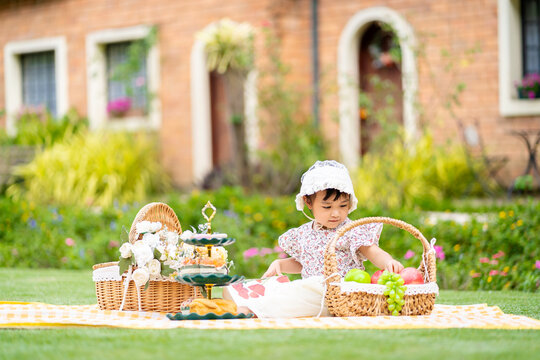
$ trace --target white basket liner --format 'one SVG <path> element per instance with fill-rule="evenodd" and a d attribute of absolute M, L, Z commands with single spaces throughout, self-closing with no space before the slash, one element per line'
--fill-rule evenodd
<path fill-rule="evenodd" d="M 384 290 L 386 289 L 386 285 L 375 284 L 371 284 L 359 283 L 352 281 L 346 281 L 342 280 L 339 282 L 334 282 L 330 285 L 339 286 L 342 293 L 346 293 L 363 292 L 371 294 L 379 295 L 383 295 Z M 406 287 L 405 295 L 428 294 L 434 293 L 437 294 L 439 293 L 439 289 L 436 282 L 431 282 L 426 284 L 413 284 L 405 285 Z"/>

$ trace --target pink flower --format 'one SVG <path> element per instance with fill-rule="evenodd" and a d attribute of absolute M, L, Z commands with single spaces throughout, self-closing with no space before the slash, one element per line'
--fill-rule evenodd
<path fill-rule="evenodd" d="M 279 246 L 275 246 L 274 248 L 274 252 L 279 253 L 283 252 L 283 249 Z"/>
<path fill-rule="evenodd" d="M 482 263 L 488 263 L 490 261 L 489 258 L 485 257 L 483 257 L 479 259 L 479 262 Z"/>
<path fill-rule="evenodd" d="M 256 248 L 251 248 L 243 252 L 243 255 L 244 259 L 248 259 L 255 256 L 259 254 L 259 250 Z"/>
<path fill-rule="evenodd" d="M 490 276 L 497 275 L 499 274 L 498 270 L 491 270 L 489 273 Z"/>
<path fill-rule="evenodd" d="M 262 248 L 260 251 L 259 255 L 262 256 L 268 255 L 273 253 L 273 249 L 269 248 Z"/>
<path fill-rule="evenodd" d="M 411 251 L 413 250 L 409 250 L 405 253 L 404 258 L 405 259 L 409 259 L 415 256 L 415 252 Z"/>
<path fill-rule="evenodd" d="M 145 85 L 146 81 L 146 79 L 142 76 L 138 76 L 140 77 L 136 78 L 135 83 L 136 87 L 141 87 Z"/>
<path fill-rule="evenodd" d="M 528 93 L 528 97 L 531 99 L 535 98 L 535 92 L 533 91 L 529 91 Z"/>
<path fill-rule="evenodd" d="M 494 259 L 496 259 L 504 256 L 506 254 L 502 251 L 499 251 L 491 257 Z"/>
<path fill-rule="evenodd" d="M 535 265 L 536 269 L 539 269 L 540 271 L 540 260 L 536 260 Z"/>
<path fill-rule="evenodd" d="M 283 259 L 288 257 L 289 256 L 285 253 L 280 253 L 278 256 L 278 257 Z"/>
<path fill-rule="evenodd" d="M 119 246 L 119 245 L 118 241 L 111 240 L 109 243 L 109 248 L 114 248 Z"/>
<path fill-rule="evenodd" d="M 75 244 L 74 240 L 71 238 L 66 238 L 65 240 L 65 244 L 68 246 L 74 246 Z"/>
<path fill-rule="evenodd" d="M 125 113 L 130 110 L 132 103 L 131 99 L 129 98 L 120 98 L 109 102 L 107 106 L 107 112 L 110 114 L 120 114 Z"/>
<path fill-rule="evenodd" d="M 436 253 L 436 257 L 441 260 L 444 260 L 445 258 L 445 254 L 443 250 L 442 246 L 435 245 L 434 248 Z"/>
<path fill-rule="evenodd" d="M 501 271 L 500 274 L 502 276 L 507 276 L 508 273 L 504 271 Z"/>
<path fill-rule="evenodd" d="M 500 262 L 497 260 L 492 260 L 488 262 L 493 265 L 496 265 Z"/>
<path fill-rule="evenodd" d="M 474 273 L 472 273 L 471 276 L 472 278 L 476 278 L 481 276 L 481 274 L 476 272 Z"/>

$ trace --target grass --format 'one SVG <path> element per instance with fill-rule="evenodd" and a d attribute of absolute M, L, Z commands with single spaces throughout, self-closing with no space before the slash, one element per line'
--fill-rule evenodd
<path fill-rule="evenodd" d="M 0 330 L 0 359 L 140 359 L 152 358 L 241 359 L 268 359 L 291 358 L 322 359 L 346 359 L 356 357 L 369 357 L 378 359 L 478 359 L 539 358 L 540 348 L 540 332 L 533 330 L 477 330 L 473 329 L 415 330 L 321 330 L 307 329 L 242 331 L 222 330 L 140 330 L 101 328 L 65 328 L 41 330 Z M 96 300 L 90 271 L 10 269 L 0 269 L 0 300 L 36 301 L 57 304 L 93 304 Z M 485 292 L 441 291 L 436 303 L 447 304 L 462 304 L 483 303 L 499 306 L 504 312 L 529 316 L 540 320 L 540 294 L 513 292 Z"/>

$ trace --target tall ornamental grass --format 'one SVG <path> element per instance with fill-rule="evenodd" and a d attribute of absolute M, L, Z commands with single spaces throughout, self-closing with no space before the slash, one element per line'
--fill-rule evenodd
<path fill-rule="evenodd" d="M 26 199 L 37 203 L 65 205 L 83 204 L 89 206 L 111 206 L 115 201 L 123 203 L 142 200 L 150 193 L 164 190 L 168 184 L 167 176 L 159 164 L 157 148 L 154 140 L 148 135 L 140 134 L 89 132 L 85 132 L 73 136 L 38 154 L 32 162 L 17 169 L 16 174 L 22 180 L 7 188 L 7 195 L 17 199 Z"/>

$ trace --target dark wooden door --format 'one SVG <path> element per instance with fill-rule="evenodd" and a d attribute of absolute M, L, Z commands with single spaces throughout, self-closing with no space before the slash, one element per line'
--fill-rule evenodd
<path fill-rule="evenodd" d="M 359 50 L 360 98 L 361 103 L 359 116 L 360 126 L 361 156 L 369 151 L 374 139 L 384 128 L 382 121 L 398 124 L 403 124 L 403 112 L 402 81 L 401 66 L 399 56 L 399 44 L 396 45 L 397 39 L 389 29 L 380 23 L 372 23 L 366 30 L 360 39 Z M 367 100 L 370 106 L 363 106 L 362 102 Z M 396 57 L 396 48 L 398 53 Z"/>

